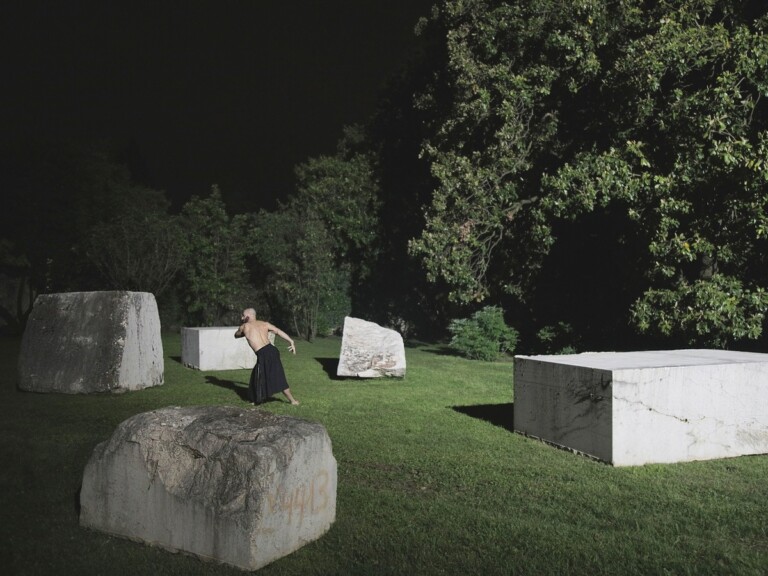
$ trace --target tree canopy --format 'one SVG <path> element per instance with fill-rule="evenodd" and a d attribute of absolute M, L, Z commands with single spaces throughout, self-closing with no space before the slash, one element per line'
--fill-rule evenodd
<path fill-rule="evenodd" d="M 289 321 L 296 333 L 310 340 L 320 332 L 326 333 L 340 327 L 351 306 L 351 285 L 368 277 L 378 235 L 378 185 L 372 156 L 364 143 L 364 132 L 358 127 L 347 127 L 339 143 L 336 154 L 312 158 L 296 167 L 296 193 L 275 211 L 259 213 L 257 220 L 259 239 L 258 254 L 265 294 L 270 294 L 271 309 Z"/>
<path fill-rule="evenodd" d="M 568 220 L 601 224 L 585 217 L 603 213 L 622 225 L 622 240 L 639 248 L 631 265 L 641 270 L 627 314 L 638 330 L 695 343 L 719 345 L 760 334 L 768 303 L 765 253 L 768 239 L 768 148 L 768 50 L 766 6 L 761 2 L 726 0 L 680 0 L 665 2 L 584 0 L 579 2 L 454 0 L 442 2 L 423 30 L 439 39 L 443 57 L 428 87 L 419 94 L 419 105 L 435 117 L 422 151 L 430 160 L 437 185 L 427 211 L 424 231 L 411 243 L 412 251 L 422 257 L 430 277 L 446 281 L 455 301 L 470 302 L 511 293 L 523 300 L 531 298 L 541 269 L 557 240 L 557 229 Z"/>
<path fill-rule="evenodd" d="M 88 231 L 84 242 L 86 258 L 91 261 L 100 272 L 106 288 L 150 292 L 159 297 L 169 288 L 187 264 L 188 252 L 185 235 L 178 217 L 169 215 L 169 203 L 162 192 L 138 186 L 125 184 L 115 195 L 115 206 L 106 220 L 94 224 Z"/>
<path fill-rule="evenodd" d="M 235 323 L 243 309 L 249 306 L 254 299 L 251 274 L 246 260 L 256 252 L 256 235 L 252 214 L 229 215 L 218 186 L 213 185 L 209 196 L 204 198 L 194 197 L 183 206 L 181 220 L 186 236 L 186 242 L 190 256 L 184 270 L 183 285 L 180 291 L 186 303 L 188 319 L 201 326 L 210 326 Z"/>

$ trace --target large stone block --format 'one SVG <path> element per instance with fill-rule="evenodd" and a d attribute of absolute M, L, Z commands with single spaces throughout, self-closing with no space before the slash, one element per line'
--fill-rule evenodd
<path fill-rule="evenodd" d="M 337 376 L 354 376 L 362 378 L 367 378 L 387 376 L 404 377 L 406 368 L 405 350 L 402 336 L 394 330 L 382 327 L 375 323 L 351 317 L 345 317 L 340 355 L 337 371 Z"/>
<path fill-rule="evenodd" d="M 516 356 L 515 362 L 514 430 L 596 457 L 618 466 L 679 462 L 768 453 L 768 354 L 713 350 L 673 350 L 665 351 L 613 353 L 590 353 L 556 356 Z"/>
<path fill-rule="evenodd" d="M 234 335 L 238 328 L 236 325 L 232 327 L 183 327 L 181 332 L 182 344 L 182 363 L 186 366 L 205 371 L 245 369 L 251 369 L 256 363 L 256 357 L 245 338 L 234 339 Z M 269 333 L 270 341 L 274 342 L 274 333 Z"/>
<path fill-rule="evenodd" d="M 80 500 L 80 525 L 176 551 L 182 551 L 252 571 L 297 549 L 324 534 L 335 520 L 337 468 L 330 440 L 323 426 L 292 417 L 274 415 L 254 408 L 202 407 L 170 407 L 134 416 L 120 424 L 110 439 L 96 447 L 84 471 Z"/>
<path fill-rule="evenodd" d="M 164 377 L 164 364 L 159 315 L 154 296 L 150 293 L 118 291 L 47 294 L 37 297 L 23 336 L 18 364 L 19 388 L 26 391 L 75 393 L 116 392 L 141 389 L 162 384 Z"/>

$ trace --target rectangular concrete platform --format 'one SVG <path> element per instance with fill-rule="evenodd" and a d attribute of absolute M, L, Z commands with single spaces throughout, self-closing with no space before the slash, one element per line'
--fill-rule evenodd
<path fill-rule="evenodd" d="M 243 369 L 252 369 L 256 362 L 256 356 L 249 346 L 245 338 L 233 338 L 238 326 L 229 327 L 186 327 L 181 329 L 182 351 L 182 363 L 186 366 L 204 371 Z"/>
<path fill-rule="evenodd" d="M 635 352 L 608 352 L 550 356 L 515 356 L 514 407 L 514 430 L 592 456 L 618 466 L 681 462 L 768 453 L 768 354 L 699 349 Z"/>

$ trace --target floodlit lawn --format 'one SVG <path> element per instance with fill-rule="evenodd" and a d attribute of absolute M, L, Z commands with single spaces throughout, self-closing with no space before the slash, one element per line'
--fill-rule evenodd
<path fill-rule="evenodd" d="M 447 355 L 437 346 L 407 347 L 407 377 L 402 380 L 337 380 L 334 375 L 341 340 L 332 337 L 311 343 L 298 341 L 298 356 L 291 356 L 279 342 L 290 384 L 302 406 L 293 407 L 281 400 L 267 403 L 263 409 L 321 422 L 329 431 L 339 468 L 337 520 L 322 538 L 258 571 L 262 574 L 478 574 L 768 574 L 768 455 L 688 464 L 614 468 L 512 433 L 512 362 L 472 362 Z M 166 383 L 161 387 L 118 395 L 79 396 L 23 393 L 16 390 L 17 339 L 1 339 L 0 436 L 0 566 L 4 574 L 21 575 L 204 575 L 242 574 L 239 570 L 79 528 L 76 498 L 84 467 L 95 445 L 109 437 L 119 422 L 137 413 L 171 405 L 247 405 L 243 399 L 249 371 L 199 372 L 181 366 L 179 336 L 165 336 Z"/>

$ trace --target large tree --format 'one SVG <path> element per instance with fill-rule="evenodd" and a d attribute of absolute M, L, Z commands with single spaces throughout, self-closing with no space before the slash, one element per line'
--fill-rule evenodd
<path fill-rule="evenodd" d="M 262 211 L 258 216 L 259 260 L 264 272 L 263 292 L 270 302 L 273 311 L 286 317 L 297 333 L 311 341 L 319 331 L 325 332 L 340 327 L 344 316 L 350 313 L 352 284 L 359 284 L 369 279 L 378 231 L 378 184 L 373 156 L 366 146 L 364 133 L 360 127 L 347 127 L 335 154 L 312 158 L 296 167 L 296 192 L 273 212 Z"/>
<path fill-rule="evenodd" d="M 236 322 L 242 309 L 251 306 L 255 298 L 250 271 L 247 266 L 248 258 L 255 254 L 257 241 L 253 216 L 248 214 L 229 215 L 219 188 L 214 185 L 209 196 L 204 198 L 194 196 L 182 208 L 181 223 L 185 230 L 189 259 L 183 273 L 182 294 L 187 307 L 188 322 L 203 326 L 210 326 Z"/>
<path fill-rule="evenodd" d="M 270 212 L 263 211 L 258 214 L 257 225 L 259 240 L 257 254 L 260 281 L 258 285 L 267 302 L 276 322 L 285 323 L 298 335 L 310 341 L 321 331 L 338 327 L 349 308 L 349 266 L 338 266 L 334 258 L 333 251 L 335 240 L 316 212 L 293 202 Z"/>
<path fill-rule="evenodd" d="M 350 125 L 344 129 L 335 154 L 311 158 L 296 167 L 296 192 L 291 199 L 291 203 L 307 213 L 311 213 L 320 220 L 326 229 L 332 242 L 331 255 L 337 263 L 349 266 L 354 277 L 358 282 L 370 275 L 370 266 L 376 252 L 375 243 L 379 233 L 379 185 L 375 155 L 370 151 L 363 127 Z"/>
<path fill-rule="evenodd" d="M 158 298 L 170 287 L 187 263 L 188 253 L 186 239 L 179 217 L 169 214 L 169 203 L 162 192 L 139 186 L 126 184 L 115 190 L 116 197 L 113 208 L 105 220 L 92 226 L 85 238 L 85 255 L 101 273 L 105 288 L 151 292 Z"/>
<path fill-rule="evenodd" d="M 369 142 L 375 158 L 379 183 L 379 233 L 375 243 L 376 251 L 371 276 L 367 282 L 356 287 L 354 302 L 356 313 L 382 324 L 396 328 L 405 336 L 429 339 L 445 337 L 453 305 L 448 301 L 444 284 L 438 282 L 430 282 L 420 259 L 409 252 L 409 240 L 424 227 L 422 208 L 430 201 L 434 180 L 430 173 L 428 159 L 420 151 L 421 142 L 429 132 L 430 120 L 436 112 L 425 110 L 416 105 L 413 94 L 422 92 L 430 82 L 436 55 L 428 50 L 419 50 L 398 75 L 390 79 L 380 96 L 377 110 L 369 125 Z"/>
<path fill-rule="evenodd" d="M 444 58 L 429 89 L 420 94 L 421 106 L 435 114 L 432 135 L 423 145 L 438 184 L 426 215 L 426 227 L 411 249 L 423 257 L 431 277 L 448 281 L 455 301 L 470 302 L 507 292 L 530 300 L 560 230 L 568 220 L 600 226 L 620 224 L 620 232 L 609 238 L 629 245 L 627 273 L 637 284 L 625 310 L 638 329 L 690 343 L 726 345 L 736 339 L 759 336 L 767 307 L 768 177 L 768 39 L 764 36 L 768 9 L 764 2 L 728 0 L 625 1 L 525 1 L 457 0 L 443 2 L 426 26 L 427 33 L 441 39 Z M 587 265 L 594 254 L 581 254 Z"/>

